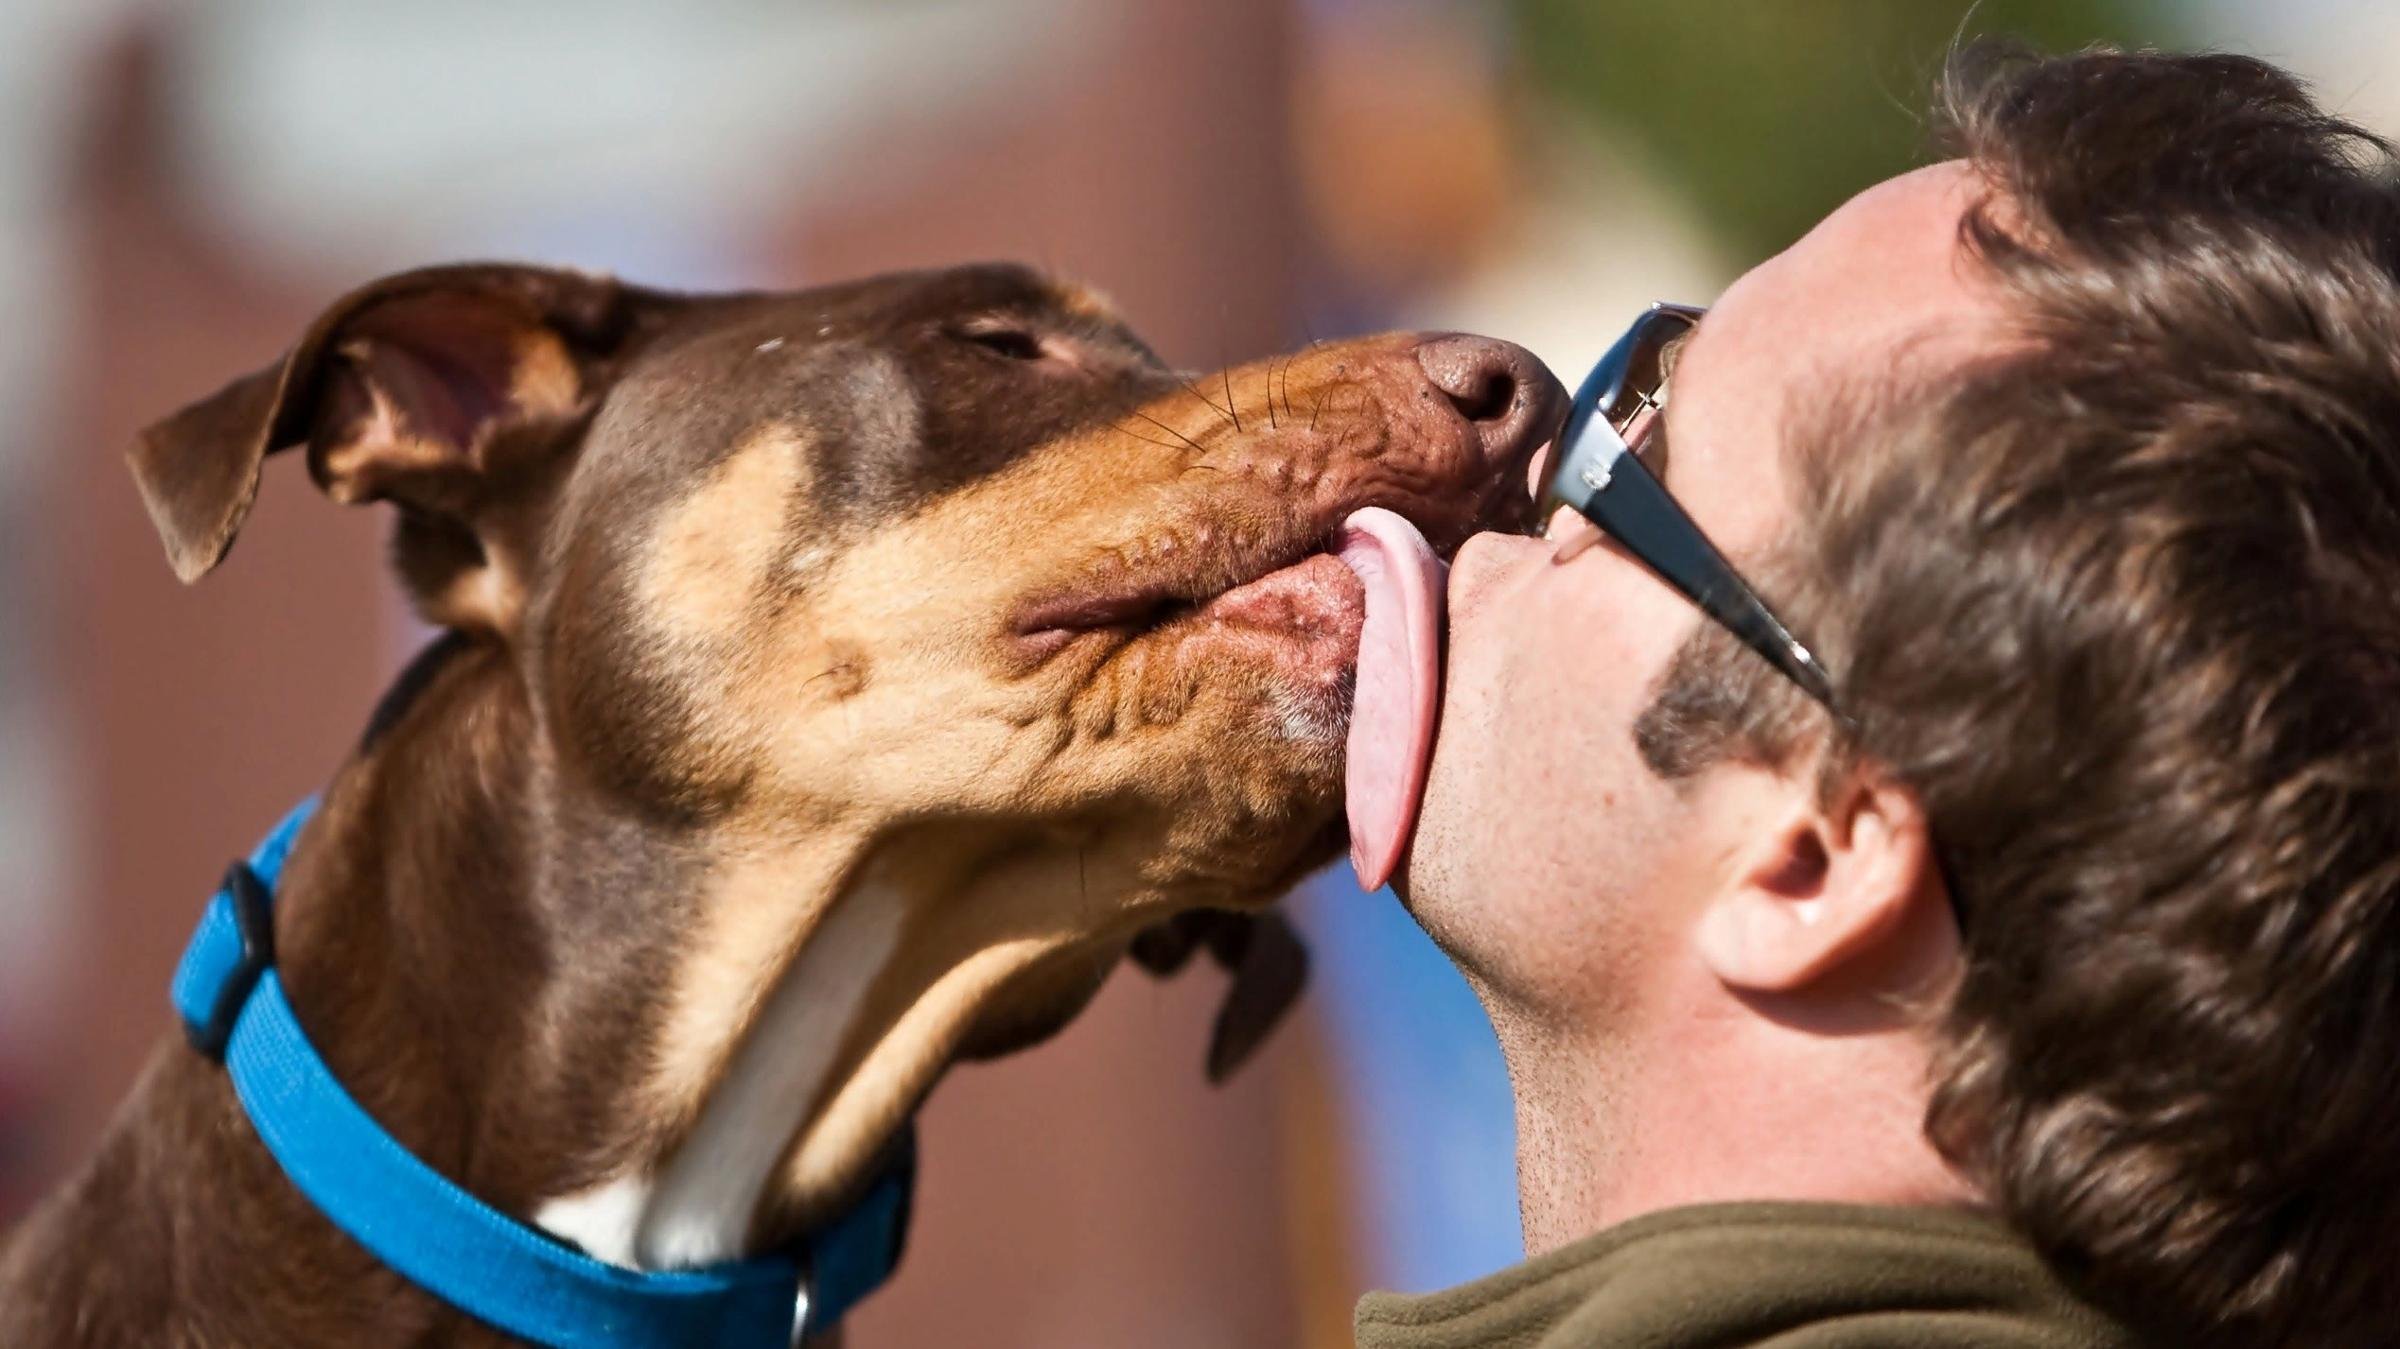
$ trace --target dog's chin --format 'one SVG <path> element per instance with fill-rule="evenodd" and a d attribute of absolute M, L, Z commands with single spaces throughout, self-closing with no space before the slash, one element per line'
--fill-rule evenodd
<path fill-rule="evenodd" d="M 1149 639 L 1170 644 L 1178 669 L 1208 679 L 1238 674 L 1263 690 L 1267 730 L 1281 741 L 1340 755 L 1349 727 L 1360 641 L 1365 619 L 1365 589 L 1357 575 L 1337 557 L 1320 553 L 1227 591 L 1160 627 Z"/>
<path fill-rule="evenodd" d="M 1194 691 L 1192 731 L 1206 728 L 1212 772 L 1230 824 L 1195 869 L 1230 885 L 1218 908 L 1271 904 L 1311 872 L 1339 856 L 1346 836 L 1341 811 L 1344 766 L 1366 595 L 1358 576 L 1334 555 L 1314 554 L 1208 599 L 1134 640 L 1152 647 L 1145 661 L 1168 684 Z"/>
<path fill-rule="evenodd" d="M 1174 744 L 1194 756 L 1193 773 L 1176 775 L 1181 790 L 1196 791 L 1173 808 L 1181 859 L 1167 869 L 1207 879 L 1216 894 L 1206 906 L 1239 908 L 1270 903 L 1309 873 L 1339 855 L 1344 839 L 1342 791 L 1361 641 L 1366 629 L 1367 587 L 1351 566 L 1329 551 L 1303 551 L 1293 560 L 1201 598 L 1159 604 L 1156 585 L 1144 583 L 1075 590 L 1028 608 L 1019 647 L 1037 660 L 1057 660 L 1091 680 L 1097 671 L 1112 670 L 1125 682 L 1097 684 L 1153 727 L 1175 724 Z"/>

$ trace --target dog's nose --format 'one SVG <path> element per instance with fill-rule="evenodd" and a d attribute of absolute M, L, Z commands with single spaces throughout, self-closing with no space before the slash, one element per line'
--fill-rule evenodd
<path fill-rule="evenodd" d="M 1487 462 L 1496 467 L 1510 465 L 1553 432 L 1565 405 L 1565 392 L 1556 377 L 1528 350 L 1506 341 L 1464 334 L 1431 338 L 1418 348 L 1417 359 L 1433 385 L 1443 393 L 1476 433 Z"/>

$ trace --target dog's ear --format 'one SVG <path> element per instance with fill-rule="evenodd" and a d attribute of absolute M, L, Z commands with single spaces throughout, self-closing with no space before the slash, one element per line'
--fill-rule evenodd
<path fill-rule="evenodd" d="M 488 508 L 506 488 L 542 474 L 540 461 L 589 410 L 642 319 L 670 299 L 570 270 L 466 264 L 424 269 L 379 280 L 340 299 L 318 318 L 282 360 L 144 430 L 128 454 L 139 487 L 178 578 L 194 582 L 224 558 L 254 500 L 266 455 L 304 444 L 312 477 L 337 502 L 391 501 L 402 507 L 404 555 L 412 528 L 438 541 L 445 533 L 466 558 L 489 523 Z M 437 547 L 431 574 L 408 577 L 418 588 L 441 579 Z M 403 557 L 403 571 L 426 572 L 426 560 Z"/>
<path fill-rule="evenodd" d="M 1281 913 L 1195 910 L 1145 930 L 1135 938 L 1129 954 L 1149 972 L 1163 977 L 1177 973 L 1197 950 L 1204 949 L 1230 974 L 1232 984 L 1213 1024 L 1205 1071 L 1212 1082 L 1223 1082 L 1252 1056 L 1297 1000 L 1307 981 L 1308 959 L 1306 947 Z"/>

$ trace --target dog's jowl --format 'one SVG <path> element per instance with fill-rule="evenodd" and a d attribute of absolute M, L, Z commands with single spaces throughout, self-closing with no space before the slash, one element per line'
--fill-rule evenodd
<path fill-rule="evenodd" d="M 1445 555 L 1476 528 L 1522 523 L 1524 462 L 1560 412 L 1556 383 L 1520 349 L 1471 337 L 1378 336 L 1192 377 L 1172 372 L 1090 294 L 1006 265 L 912 274 L 789 294 L 670 295 L 576 273 L 485 265 L 419 271 L 372 284 L 332 306 L 279 362 L 153 426 L 132 451 L 133 474 L 179 576 L 197 581 L 234 545 L 268 455 L 295 447 L 333 499 L 394 507 L 393 567 L 416 610 L 448 633 L 406 672 L 329 784 L 274 887 L 274 965 L 295 1017 L 341 1084 L 397 1142 L 486 1204 L 619 1266 L 682 1269 L 785 1248 L 844 1211 L 946 1065 L 1034 1041 L 1071 1017 L 1130 946 L 1156 966 L 1206 945 L 1241 967 L 1212 1067 L 1229 1068 L 1297 985 L 1288 936 L 1234 928 L 1340 847 L 1343 752 L 1365 587 L 1330 551 L 1353 511 L 1387 507 Z M 166 1039 L 87 1168 L 12 1237 L 0 1262 L 0 1344 L 410 1344 L 491 1342 L 500 1333 L 396 1272 L 313 1207 L 259 1140 L 217 1061 Z"/>

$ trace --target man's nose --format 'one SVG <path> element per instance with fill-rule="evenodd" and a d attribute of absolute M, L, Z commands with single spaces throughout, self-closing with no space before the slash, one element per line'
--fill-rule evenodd
<path fill-rule="evenodd" d="M 1417 358 L 1432 384 L 1442 392 L 1472 429 L 1488 466 L 1497 469 L 1519 466 L 1555 430 L 1565 408 L 1566 394 L 1556 377 L 1530 351 L 1513 343 L 1474 335 L 1449 335 L 1430 339 L 1417 348 Z"/>

